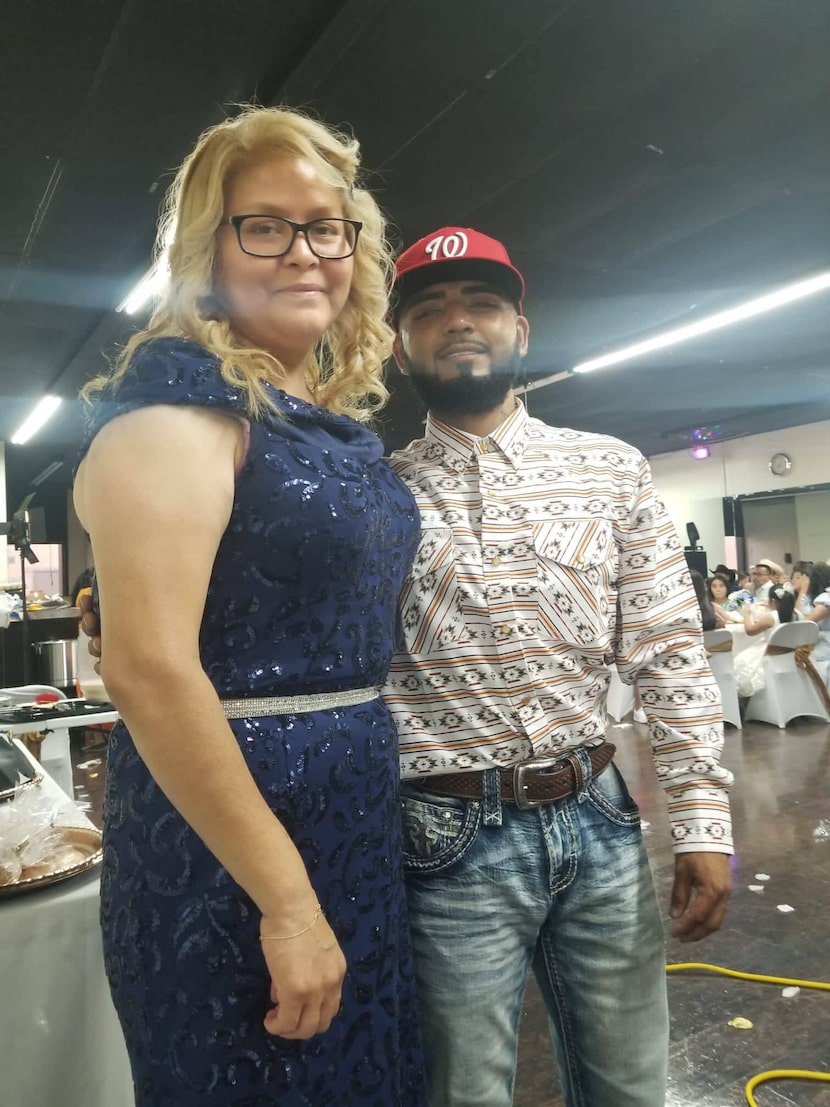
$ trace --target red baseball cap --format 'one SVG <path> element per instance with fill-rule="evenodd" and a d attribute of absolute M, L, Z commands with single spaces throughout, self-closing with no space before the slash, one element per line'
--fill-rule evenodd
<path fill-rule="evenodd" d="M 507 251 L 502 243 L 472 228 L 444 227 L 423 237 L 402 253 L 397 259 L 393 291 L 395 298 L 392 315 L 395 322 L 407 298 L 433 283 L 461 280 L 467 277 L 481 279 L 501 288 L 508 296 L 521 314 L 525 287 L 522 275 L 511 262 Z"/>

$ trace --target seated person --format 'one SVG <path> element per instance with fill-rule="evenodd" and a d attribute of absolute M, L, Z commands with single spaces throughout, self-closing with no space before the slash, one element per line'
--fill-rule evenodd
<path fill-rule="evenodd" d="M 751 573 L 753 593 L 756 602 L 762 602 L 766 603 L 769 592 L 774 583 L 780 583 L 783 579 L 783 570 L 781 566 L 767 558 L 760 560 L 752 566 Z"/>
<path fill-rule="evenodd" d="M 708 598 L 714 611 L 717 626 L 722 627 L 730 622 L 741 623 L 744 618 L 734 606 L 729 607 L 729 586 L 727 581 L 721 574 L 717 573 L 715 575 L 707 579 L 706 585 Z"/>
<path fill-rule="evenodd" d="M 701 612 L 703 631 L 715 630 L 718 625 L 716 615 L 706 590 L 706 586 L 702 575 L 695 570 L 690 570 L 690 575 Z"/>
<path fill-rule="evenodd" d="M 795 609 L 799 616 L 804 614 L 812 609 L 812 602 L 809 597 L 810 578 L 813 568 L 813 561 L 800 560 L 793 565 L 791 576 L 791 584 L 796 597 Z"/>
<path fill-rule="evenodd" d="M 812 568 L 807 596 L 812 606 L 810 610 L 802 614 L 803 619 L 817 622 L 819 630 L 819 639 L 812 656 L 812 661 L 826 683 L 830 666 L 830 565 L 824 562 L 816 562 Z"/>
<path fill-rule="evenodd" d="M 723 564 L 718 564 L 713 571 L 713 576 L 718 576 L 724 580 L 726 584 L 728 593 L 739 589 L 738 579 L 738 570 L 730 568 Z"/>
<path fill-rule="evenodd" d="M 794 612 L 794 595 L 782 585 L 772 583 L 767 600 L 768 606 L 748 605 L 744 608 L 744 625 L 748 636 L 759 639 L 735 657 L 734 668 L 738 693 L 742 697 L 748 697 L 765 688 L 765 668 L 764 661 L 768 642 L 773 630 L 780 624 L 792 621 Z"/>

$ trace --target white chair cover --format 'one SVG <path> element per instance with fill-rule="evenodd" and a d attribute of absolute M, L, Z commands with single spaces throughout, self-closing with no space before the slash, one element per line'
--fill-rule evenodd
<path fill-rule="evenodd" d="M 734 671 L 733 636 L 728 629 L 723 628 L 704 632 L 703 638 L 710 666 L 721 693 L 723 720 L 742 730 L 739 701 Z"/>
<path fill-rule="evenodd" d="M 800 716 L 815 717 L 830 722 L 830 714 L 810 675 L 796 665 L 795 648 L 816 644 L 819 634 L 817 624 L 810 621 L 798 621 L 779 625 L 772 633 L 767 643 L 767 651 L 764 661 L 766 687 L 749 698 L 743 718 L 769 722 L 783 729 L 789 721 Z M 775 648 L 784 648 L 790 652 L 780 654 L 769 651 Z"/>

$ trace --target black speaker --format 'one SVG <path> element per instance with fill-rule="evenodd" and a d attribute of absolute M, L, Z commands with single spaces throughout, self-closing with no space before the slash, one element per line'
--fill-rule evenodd
<path fill-rule="evenodd" d="M 685 548 L 684 555 L 689 569 L 694 570 L 701 574 L 705 578 L 708 576 L 706 551 L 702 549 L 693 549 Z"/>
<path fill-rule="evenodd" d="M 31 544 L 42 544 L 48 542 L 45 512 L 45 508 L 41 506 L 29 507 L 27 511 L 29 527 L 29 539 Z"/>

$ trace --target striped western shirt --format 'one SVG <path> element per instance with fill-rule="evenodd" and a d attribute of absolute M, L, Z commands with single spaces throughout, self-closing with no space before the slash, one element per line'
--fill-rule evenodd
<path fill-rule="evenodd" d="M 422 519 L 422 537 L 401 597 L 400 652 L 395 655 L 384 693 L 400 732 L 403 777 L 423 779 L 430 774 L 510 766 L 529 758 L 551 756 L 606 734 L 609 665 L 615 663 L 623 682 L 636 682 L 650 723 L 654 764 L 667 793 L 675 850 L 731 852 L 731 826 L 727 793 L 732 775 L 719 765 L 723 739 L 719 692 L 703 648 L 700 612 L 674 528 L 654 489 L 648 464 L 636 449 L 611 437 L 552 427 L 530 417 L 519 401 L 513 413 L 490 435 L 481 439 L 428 417 L 425 436 L 389 459 L 416 496 Z"/>

